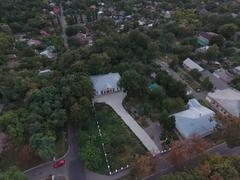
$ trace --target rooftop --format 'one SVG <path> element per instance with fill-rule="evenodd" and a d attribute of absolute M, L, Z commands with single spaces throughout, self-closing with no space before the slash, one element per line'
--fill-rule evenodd
<path fill-rule="evenodd" d="M 98 92 L 102 92 L 100 91 L 105 90 L 109 88 L 114 88 L 114 89 L 118 88 L 118 83 L 121 77 L 120 77 L 119 73 L 107 73 L 109 74 L 98 75 L 92 76 L 90 77 L 94 86 L 94 89 Z"/>
<path fill-rule="evenodd" d="M 231 114 L 234 116 L 239 117 L 240 117 L 240 92 L 234 89 L 230 88 L 222 90 L 216 90 L 216 91 L 212 93 L 208 93 L 208 97 L 212 98 L 213 99 L 217 102 L 223 107 Z"/>
<path fill-rule="evenodd" d="M 216 121 L 212 119 L 215 114 L 213 111 L 203 106 L 195 99 L 191 99 L 190 101 L 189 99 L 188 105 L 189 109 L 186 110 L 178 113 L 174 114 L 176 121 L 176 127 L 180 133 L 184 138 L 189 138 L 194 134 L 201 136 L 204 136 L 208 135 L 212 132 L 216 125 Z"/>
<path fill-rule="evenodd" d="M 183 61 L 183 64 L 190 68 L 191 70 L 196 69 L 200 72 L 202 72 L 204 69 L 192 60 L 189 58 L 187 58 L 187 59 Z"/>

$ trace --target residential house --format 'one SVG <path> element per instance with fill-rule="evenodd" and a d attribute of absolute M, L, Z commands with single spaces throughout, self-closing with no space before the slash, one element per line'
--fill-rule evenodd
<path fill-rule="evenodd" d="M 157 89 L 159 86 L 157 83 L 153 83 L 149 85 L 148 88 L 150 91 L 151 92 Z"/>
<path fill-rule="evenodd" d="M 54 46 L 48 46 L 44 51 L 40 52 L 40 55 L 44 56 L 50 59 L 55 59 L 57 55 L 55 52 L 54 54 L 55 48 Z"/>
<path fill-rule="evenodd" d="M 204 71 L 204 69 L 192 60 L 189 58 L 185 59 L 183 62 L 183 66 L 189 71 L 196 69 L 200 72 Z"/>
<path fill-rule="evenodd" d="M 115 92 L 117 92 L 121 90 L 121 89 L 118 84 L 121 77 L 120 77 L 119 73 L 107 73 L 109 74 L 98 75 L 92 76 L 90 77 L 94 87 L 96 97 L 97 96 L 111 94 Z"/>
<path fill-rule="evenodd" d="M 60 7 L 56 6 L 54 6 L 53 9 L 54 14 L 60 14 L 61 10 Z"/>
<path fill-rule="evenodd" d="M 27 42 L 28 46 L 37 46 L 42 44 L 42 42 L 36 39 L 31 39 Z"/>
<path fill-rule="evenodd" d="M 41 30 L 40 33 L 42 36 L 49 36 L 49 33 L 43 30 Z"/>
<path fill-rule="evenodd" d="M 197 53 L 206 53 L 210 46 L 204 46 L 202 47 L 198 48 L 194 51 Z"/>
<path fill-rule="evenodd" d="M 213 37 L 217 35 L 216 33 L 212 32 L 204 32 L 200 33 L 197 41 L 199 45 L 204 46 L 210 45 L 209 44 L 210 42 Z"/>
<path fill-rule="evenodd" d="M 214 119 L 215 113 L 211 110 L 203 106 L 195 99 L 190 99 L 187 105 L 188 105 L 188 109 L 184 111 L 177 113 L 173 115 L 175 117 L 176 123 L 176 128 L 180 134 L 183 138 L 190 138 L 194 134 L 203 137 L 208 135 L 212 133 L 217 124 L 215 120 Z"/>
<path fill-rule="evenodd" d="M 238 67 L 235 67 L 233 71 L 235 71 L 233 72 L 239 75 L 240 75 L 240 66 L 236 66 Z"/>
<path fill-rule="evenodd" d="M 208 93 L 207 98 L 206 96 L 207 101 L 211 104 L 211 106 L 215 109 L 220 113 L 226 116 L 231 116 L 240 117 L 240 92 L 234 89 L 230 88 L 226 89 L 220 90 L 216 90 L 213 94 L 212 92 Z"/>
<path fill-rule="evenodd" d="M 162 13 L 165 19 L 166 18 L 167 19 L 171 18 L 171 12 L 168 10 L 164 11 L 163 9 Z"/>
<path fill-rule="evenodd" d="M 52 70 L 48 69 L 44 69 L 46 70 L 41 70 L 43 71 L 39 70 L 39 75 L 48 75 L 52 74 Z"/>
<path fill-rule="evenodd" d="M 89 44 L 90 40 L 91 41 L 90 37 L 87 37 L 87 35 L 79 32 L 79 33 L 76 34 L 75 37 L 79 42 L 81 45 L 85 45 Z"/>

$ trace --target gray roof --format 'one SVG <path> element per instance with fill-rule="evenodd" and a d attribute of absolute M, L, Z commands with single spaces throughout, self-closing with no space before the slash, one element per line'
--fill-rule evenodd
<path fill-rule="evenodd" d="M 213 93 L 208 93 L 208 97 L 212 98 L 213 99 L 217 102 L 223 107 L 231 114 L 234 116 L 239 117 L 240 117 L 240 92 L 234 89 L 230 88 L 222 90 L 217 90 Z"/>
<path fill-rule="evenodd" d="M 195 69 L 196 69 L 200 72 L 202 72 L 204 69 L 192 60 L 189 58 L 188 58 L 184 60 L 183 63 L 185 65 L 192 70 Z"/>
<path fill-rule="evenodd" d="M 119 73 L 107 73 L 109 74 L 98 75 L 92 76 L 90 77 L 92 82 L 94 86 L 95 91 L 100 92 L 103 90 L 105 90 L 109 88 L 114 88 L 114 89 L 118 88 L 118 83 L 121 77 L 120 77 Z"/>
<path fill-rule="evenodd" d="M 176 127 L 181 135 L 185 138 L 189 138 L 194 134 L 201 136 L 205 136 L 210 134 L 212 132 L 216 125 L 216 121 L 212 119 L 215 114 L 213 111 L 203 106 L 195 99 L 191 99 L 188 103 L 189 109 L 186 110 L 178 113 L 174 114 L 176 121 Z"/>

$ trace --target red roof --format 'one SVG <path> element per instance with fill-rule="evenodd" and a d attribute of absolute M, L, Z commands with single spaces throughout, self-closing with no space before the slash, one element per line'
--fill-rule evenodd
<path fill-rule="evenodd" d="M 56 14 L 58 14 L 62 11 L 61 10 L 58 6 L 54 6 L 53 8 L 53 12 Z"/>
<path fill-rule="evenodd" d="M 199 34 L 201 35 L 199 36 L 201 36 L 209 40 L 213 39 L 211 38 L 217 35 L 216 33 L 212 32 L 203 32 Z"/>
<path fill-rule="evenodd" d="M 42 36 L 49 36 L 49 33 L 43 30 L 41 30 L 40 33 Z"/>
<path fill-rule="evenodd" d="M 87 44 L 89 42 L 89 38 L 85 35 L 87 34 L 79 33 L 78 33 L 74 36 L 78 39 L 79 39 L 80 43 L 83 44 Z"/>

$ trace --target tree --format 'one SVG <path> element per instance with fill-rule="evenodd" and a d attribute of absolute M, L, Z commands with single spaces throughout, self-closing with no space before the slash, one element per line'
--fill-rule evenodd
<path fill-rule="evenodd" d="M 165 95 L 165 91 L 162 87 L 158 87 L 158 88 L 153 90 L 150 95 L 150 99 L 154 102 L 155 106 L 161 109 L 163 109 L 163 102 L 165 101 L 163 101 L 166 94 Z"/>
<path fill-rule="evenodd" d="M 13 40 L 12 36 L 6 33 L 0 32 L 0 49 L 4 51 L 4 52 L 10 50 L 13 46 Z"/>
<path fill-rule="evenodd" d="M 185 104 L 184 100 L 180 97 L 176 97 L 178 98 L 167 98 L 166 103 L 165 101 L 168 112 L 172 112 L 170 113 L 174 112 L 172 113 L 178 112 L 184 109 L 185 105 Z"/>
<path fill-rule="evenodd" d="M 13 142 L 17 145 L 21 144 L 24 140 L 25 139 L 24 134 L 24 123 L 25 119 L 24 116 L 26 112 L 26 110 L 22 108 L 22 110 L 20 107 L 20 109 L 8 111 L 6 112 L 1 116 L 0 117 L 0 124 L 1 130 L 7 133 L 10 137 L 12 142 Z"/>
<path fill-rule="evenodd" d="M 21 98 L 23 98 L 25 94 L 28 89 L 28 85 L 27 81 L 18 74 L 14 72 L 9 72 L 6 74 L 1 74 L 0 77 L 0 96 L 2 97 L 4 101 L 9 102 L 13 102 L 20 99 Z"/>
<path fill-rule="evenodd" d="M 55 137 L 42 134 L 43 133 L 39 133 L 32 135 L 30 139 L 30 144 L 35 152 L 39 155 L 42 159 L 47 160 L 51 159 L 53 157 L 55 150 L 54 152 L 55 144 Z"/>
<path fill-rule="evenodd" d="M 239 163 L 239 156 L 228 157 L 216 155 L 212 156 L 210 156 L 200 163 L 196 168 L 192 169 L 186 169 L 183 171 L 166 175 L 165 176 L 161 176 L 160 180 L 176 180 L 174 179 L 180 180 L 193 179 L 204 180 L 209 179 L 207 180 L 212 180 L 233 179 L 238 179 L 240 178 Z"/>
<path fill-rule="evenodd" d="M 188 160 L 190 160 L 191 156 L 191 153 L 188 142 L 187 140 L 182 140 L 184 141 L 176 141 L 172 144 L 170 153 L 169 154 L 169 159 L 174 165 L 179 166 L 181 165 Z"/>
<path fill-rule="evenodd" d="M 174 116 L 170 116 L 168 112 L 165 110 L 161 113 L 160 120 L 160 124 L 162 124 L 164 129 L 168 131 L 170 131 L 174 129 L 175 127 L 175 118 Z"/>
<path fill-rule="evenodd" d="M 212 60 L 216 60 L 216 57 L 217 59 L 220 53 L 219 48 L 215 43 L 214 45 L 210 46 L 205 54 L 206 57 L 208 61 Z"/>
<path fill-rule="evenodd" d="M 224 46 L 224 37 L 221 35 L 215 35 L 217 36 L 213 36 L 211 39 L 209 44 L 212 45 L 216 44 L 221 50 Z"/>
<path fill-rule="evenodd" d="M 205 89 L 209 91 L 211 91 L 213 88 L 214 87 L 212 83 L 209 79 L 209 77 L 208 77 L 204 78 L 205 79 L 201 82 L 201 86 L 204 90 Z"/>
<path fill-rule="evenodd" d="M 230 148 L 235 147 L 240 145 L 240 130 L 239 132 L 240 126 L 240 119 L 235 117 L 225 117 L 219 114 L 215 117 L 220 121 L 221 121 L 221 125 L 217 130 L 217 137 L 225 140 L 225 141 Z"/>
<path fill-rule="evenodd" d="M 90 100 L 86 97 L 81 97 L 83 98 L 80 98 L 79 102 L 77 102 L 72 106 L 70 110 L 71 112 L 71 117 L 76 124 L 80 124 L 80 125 L 84 126 L 84 123 L 92 117 L 93 113 L 93 106 Z"/>
<path fill-rule="evenodd" d="M 238 26 L 233 23 L 228 23 L 230 24 L 225 24 L 220 27 L 219 30 L 220 34 L 222 34 L 225 38 L 229 39 L 233 38 L 233 37 L 235 33 L 236 31 L 237 33 L 238 27 Z"/>
<path fill-rule="evenodd" d="M 200 77 L 201 77 L 201 73 L 196 69 L 194 69 L 190 71 L 190 75 L 197 81 L 199 81 Z"/>
<path fill-rule="evenodd" d="M 145 177 L 150 175 L 155 172 L 155 162 L 152 155 L 148 153 L 149 154 L 140 155 L 136 155 L 136 156 L 131 164 L 131 166 L 130 175 L 131 179 L 141 179 Z"/>
<path fill-rule="evenodd" d="M 178 166 L 181 165 L 192 158 L 194 158 L 203 154 L 210 146 L 208 142 L 207 142 L 202 138 L 197 135 L 193 134 L 189 139 L 178 141 L 176 141 L 172 144 L 170 153 L 169 154 L 169 158 L 173 164 Z"/>
<path fill-rule="evenodd" d="M 2 172 L 0 172 L 0 179 L 3 180 L 27 180 L 27 178 L 25 176 L 17 167 L 13 166 L 9 168 L 6 171 Z"/>
<path fill-rule="evenodd" d="M 129 96 L 140 96 L 144 94 L 146 86 L 147 86 L 147 82 L 145 78 L 140 75 L 140 74 L 133 70 L 129 70 L 129 71 L 124 72 L 119 83 L 120 83 L 120 86 L 125 89 L 128 93 Z"/>
<path fill-rule="evenodd" d="M 100 53 L 96 54 L 93 54 L 91 55 L 89 60 L 88 61 L 88 67 L 90 74 L 103 74 L 109 71 L 110 67 L 110 60 L 111 60 L 109 56 L 105 53 Z"/>
<path fill-rule="evenodd" d="M 194 156 L 198 156 L 203 154 L 210 146 L 210 144 L 205 140 L 201 137 L 195 134 L 193 134 L 191 138 L 191 151 Z"/>
<path fill-rule="evenodd" d="M 230 158 L 223 157 L 218 155 L 216 155 L 210 157 L 201 164 L 198 169 L 209 179 L 239 179 L 239 173 L 235 167 L 233 165 Z"/>

